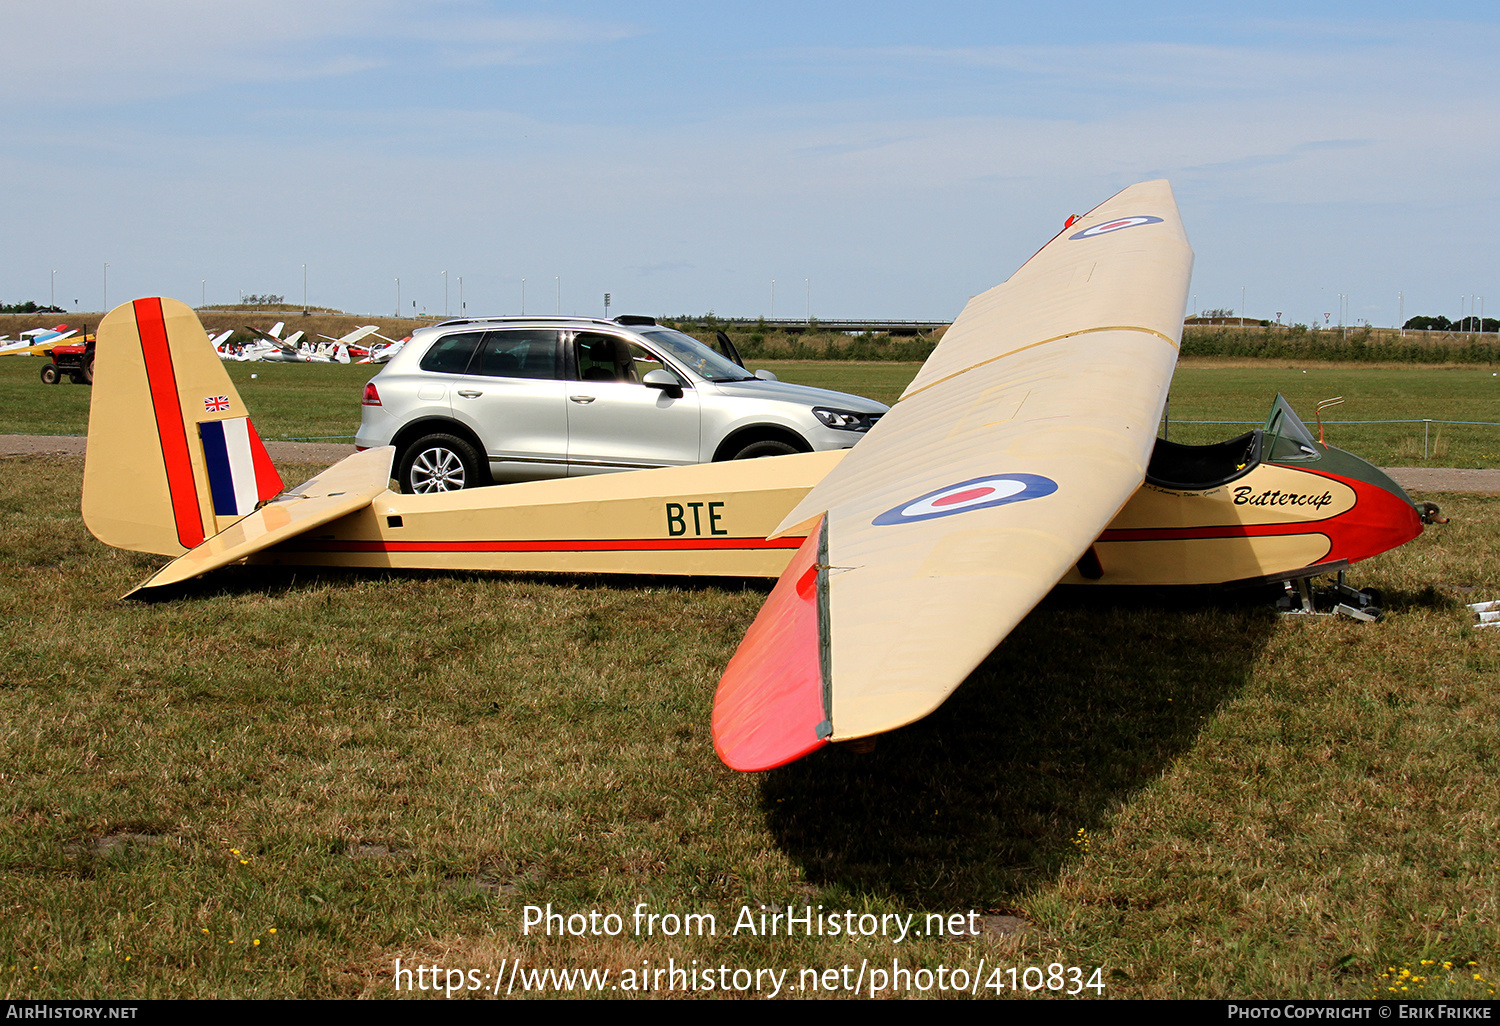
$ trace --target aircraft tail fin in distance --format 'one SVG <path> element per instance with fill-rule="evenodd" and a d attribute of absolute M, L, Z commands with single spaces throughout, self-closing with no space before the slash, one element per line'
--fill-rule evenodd
<path fill-rule="evenodd" d="M 171 299 L 147 298 L 124 304 L 105 316 L 98 329 L 82 500 L 83 521 L 95 538 L 114 547 L 176 556 L 198 546 L 282 491 L 284 487 L 223 365 L 192 309 Z"/>

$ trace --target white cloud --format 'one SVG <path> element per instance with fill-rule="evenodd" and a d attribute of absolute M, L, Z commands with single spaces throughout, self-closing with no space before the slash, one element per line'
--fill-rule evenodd
<path fill-rule="evenodd" d="M 113 0 L 22 0 L 5 5 L 7 37 L 18 44 L 6 60 L 7 92 L 13 100 L 56 104 L 113 103 L 190 94 L 220 85 L 340 77 L 418 59 L 430 51 L 450 66 L 541 62 L 568 48 L 625 39 L 639 31 L 629 26 L 569 17 L 499 16 L 487 14 L 487 6 L 456 0 L 256 0 L 156 0 L 126 4 Z"/>

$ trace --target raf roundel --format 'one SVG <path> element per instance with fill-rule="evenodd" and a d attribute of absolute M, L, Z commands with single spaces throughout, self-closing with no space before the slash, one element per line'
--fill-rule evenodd
<path fill-rule="evenodd" d="M 1155 216 L 1142 215 L 1119 218 L 1082 230 L 1068 237 L 1072 240 L 1076 240 L 1095 237 L 1116 231 L 1144 224 L 1161 223 L 1163 219 Z"/>
<path fill-rule="evenodd" d="M 1054 493 L 1059 488 L 1055 481 L 1039 475 L 1019 473 L 986 476 L 946 486 L 886 511 L 875 518 L 871 524 L 882 526 L 925 520 L 1042 497 Z"/>

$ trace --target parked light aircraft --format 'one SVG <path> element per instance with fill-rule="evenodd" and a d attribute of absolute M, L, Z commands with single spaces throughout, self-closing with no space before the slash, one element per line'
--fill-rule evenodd
<path fill-rule="evenodd" d="M 20 332 L 18 340 L 0 344 L 0 355 L 40 355 L 52 347 L 77 334 L 77 329 L 69 329 L 65 323 L 52 328 L 38 328 Z"/>
<path fill-rule="evenodd" d="M 854 449 L 416 495 L 390 492 L 392 448 L 362 451 L 287 492 L 191 309 L 168 299 L 141 299 L 110 312 L 100 327 L 82 504 L 85 524 L 105 544 L 177 557 L 130 594 L 147 595 L 232 563 L 392 568 L 780 576 L 719 685 L 712 716 L 715 747 L 728 766 L 749 772 L 781 765 L 833 742 L 866 738 L 910 723 L 935 709 L 1053 585 L 1215 584 L 1326 575 L 1410 540 L 1422 531 L 1421 511 L 1383 472 L 1314 438 L 1279 398 L 1265 428 L 1218 445 L 1181 446 L 1154 438 L 1180 341 L 1191 254 L 1166 182 L 1130 187 L 1067 227 L 1007 281 L 971 300 L 897 404 Z"/>
<path fill-rule="evenodd" d="M 375 337 L 382 339 L 382 343 L 372 346 L 365 357 L 356 361 L 357 363 L 382 364 L 388 362 L 392 357 L 399 353 L 406 343 L 410 341 L 412 336 L 409 335 L 399 340 L 392 340 L 375 332 Z"/>
<path fill-rule="evenodd" d="M 307 362 L 298 355 L 298 346 L 305 333 L 299 329 L 283 340 L 279 335 L 285 323 L 279 321 L 268 331 L 252 327 L 245 329 L 257 337 L 250 343 L 239 346 L 230 358 L 243 362 Z"/>
<path fill-rule="evenodd" d="M 331 348 L 336 351 L 341 345 L 351 359 L 367 357 L 370 352 L 370 348 L 361 344 L 362 340 L 371 335 L 378 336 L 379 325 L 365 325 L 356 328 L 340 337 L 336 338 L 319 333 L 319 337 L 331 344 Z"/>

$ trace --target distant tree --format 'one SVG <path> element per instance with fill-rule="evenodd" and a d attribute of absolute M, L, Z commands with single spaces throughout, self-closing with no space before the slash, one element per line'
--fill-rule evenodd
<path fill-rule="evenodd" d="M 37 305 L 33 300 L 28 302 L 10 305 L 0 304 L 0 313 L 15 313 L 19 314 L 42 313 L 61 313 L 66 312 L 54 306 Z"/>
<path fill-rule="evenodd" d="M 1416 330 L 1453 330 L 1456 325 L 1444 316 L 1416 316 L 1411 318 L 1403 325 L 1403 329 Z"/>

